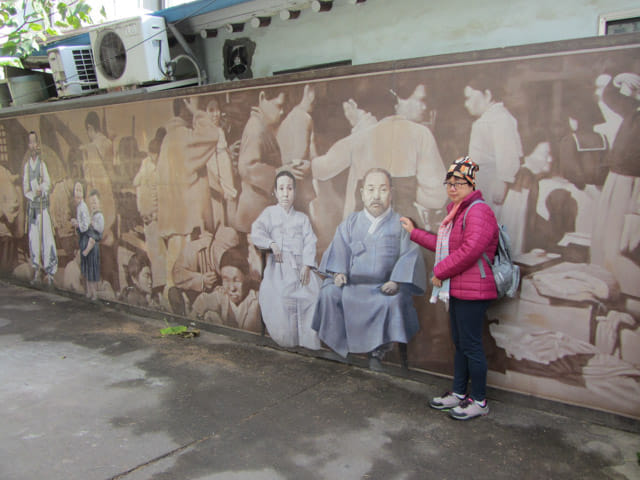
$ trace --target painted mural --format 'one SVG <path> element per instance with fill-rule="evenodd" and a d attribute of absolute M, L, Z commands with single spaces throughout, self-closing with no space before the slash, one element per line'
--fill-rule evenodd
<path fill-rule="evenodd" d="M 640 46 L 635 45 L 398 70 L 312 80 L 0 119 L 0 269 L 21 279 L 87 295 L 170 312 L 202 322 L 267 334 L 281 346 L 332 350 L 342 356 L 365 353 L 394 362 L 402 356 L 398 344 L 408 343 L 409 367 L 450 375 L 453 355 L 445 309 L 428 301 L 426 278 L 433 267 L 434 255 L 409 242 L 396 217 L 409 216 L 419 227 L 435 232 L 444 216 L 447 197 L 443 184 L 446 166 L 467 153 L 481 167 L 477 175 L 480 190 L 510 234 L 523 276 L 518 297 L 495 302 L 489 310 L 485 336 L 490 385 L 640 418 L 640 149 L 638 119 L 640 104 Z M 321 289 L 329 271 L 336 265 L 363 270 L 341 288 Z M 372 312 L 385 310 L 384 326 L 371 325 Z M 371 232 L 358 223 L 367 214 L 376 226 Z M 380 190 L 373 201 L 365 182 Z M 393 216 L 376 217 L 389 206 Z"/>

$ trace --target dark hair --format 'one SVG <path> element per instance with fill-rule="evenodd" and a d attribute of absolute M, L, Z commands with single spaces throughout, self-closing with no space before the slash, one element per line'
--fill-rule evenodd
<path fill-rule="evenodd" d="M 491 99 L 495 102 L 502 101 L 504 94 L 504 88 L 498 80 L 485 74 L 482 74 L 471 77 L 466 83 L 466 85 L 484 94 L 487 89 L 491 94 Z"/>
<path fill-rule="evenodd" d="M 130 258 L 127 264 L 126 270 L 129 278 L 129 284 L 131 284 L 131 280 L 138 277 L 143 268 L 147 267 L 151 268 L 150 261 L 148 257 L 145 253 L 134 253 Z"/>
<path fill-rule="evenodd" d="M 464 181 L 467 184 L 473 186 L 473 188 L 475 191 L 475 186 L 470 182 L 464 178 L 459 176 L 457 176 L 456 177 L 455 172 L 449 172 L 446 174 L 445 181 L 446 181 L 453 177 L 454 178 Z"/>
<path fill-rule="evenodd" d="M 36 131 L 34 131 L 32 130 L 28 132 L 28 136 L 33 135 L 35 135 L 36 139 L 37 142 L 38 140 L 38 135 Z"/>
<path fill-rule="evenodd" d="M 148 148 L 149 153 L 152 153 L 156 154 L 160 152 L 161 146 L 164 138 L 166 134 L 166 129 L 163 127 L 161 127 L 156 130 L 155 137 L 149 141 Z"/>
<path fill-rule="evenodd" d="M 94 196 L 98 197 L 98 199 L 100 199 L 100 195 L 98 190 L 96 189 L 92 189 L 89 194 L 87 198 Z"/>
<path fill-rule="evenodd" d="M 220 264 L 220 270 L 226 266 L 232 266 L 237 268 L 245 274 L 249 271 L 249 265 L 248 261 L 247 256 L 242 250 L 236 247 L 234 247 L 225 251 L 221 257 Z"/>
<path fill-rule="evenodd" d="M 100 121 L 98 115 L 95 111 L 90 111 L 87 115 L 85 119 L 85 128 L 88 128 L 88 126 L 92 126 L 95 131 L 100 131 Z"/>
<path fill-rule="evenodd" d="M 295 177 L 290 171 L 286 170 L 281 170 L 283 171 L 278 172 L 275 178 L 274 183 L 274 190 L 277 190 L 277 182 L 280 177 L 286 176 L 292 179 L 293 183 L 293 187 L 295 191 L 296 187 L 296 181 Z"/>

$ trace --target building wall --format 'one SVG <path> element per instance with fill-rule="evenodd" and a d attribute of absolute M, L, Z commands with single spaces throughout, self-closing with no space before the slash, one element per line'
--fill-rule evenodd
<path fill-rule="evenodd" d="M 224 28 L 218 29 L 218 37 L 198 41 L 210 78 L 215 81 L 224 81 L 222 55 L 222 48 L 226 39 L 249 38 L 257 44 L 252 66 L 255 78 L 269 76 L 276 71 L 350 59 L 354 65 L 452 53 L 596 36 L 599 14 L 621 11 L 640 7 L 636 0 L 572 0 L 562 1 L 544 0 L 537 2 L 498 0 L 475 2 L 464 0 L 436 0 L 426 2 L 422 0 L 368 0 L 363 4 L 353 5 L 344 0 L 335 0 L 331 12 L 315 13 L 309 8 L 303 9 L 299 19 L 282 21 L 278 15 L 272 17 L 270 26 L 254 29 L 247 23 L 243 32 L 230 34 Z M 188 22 L 190 29 L 197 32 L 199 21 L 197 17 Z"/>
<path fill-rule="evenodd" d="M 622 95 L 623 72 L 636 79 L 640 73 L 640 44 L 636 35 L 487 51 L 416 60 L 346 68 L 319 79 L 312 73 L 283 76 L 280 83 L 253 81 L 140 95 L 136 98 L 98 96 L 0 116 L 2 203 L 0 230 L 0 270 L 27 281 L 34 275 L 28 244 L 28 231 L 40 228 L 22 194 L 28 130 L 37 131 L 51 180 L 50 209 L 58 255 L 54 284 L 60 289 L 86 293 L 77 233 L 69 221 L 77 214 L 72 192 L 77 179 L 85 183 L 85 193 L 98 188 L 106 227 L 101 243 L 99 298 L 190 316 L 200 325 L 219 324 L 261 334 L 258 295 L 263 288 L 260 252 L 254 249 L 248 231 L 265 206 L 274 202 L 270 192 L 276 170 L 294 160 L 308 160 L 313 167 L 296 191 L 317 238 L 316 259 L 320 260 L 342 219 L 361 207 L 358 183 L 369 166 L 384 166 L 394 175 L 393 208 L 414 218 L 419 225 L 433 230 L 442 217 L 445 195 L 437 188 L 423 197 L 420 190 L 432 181 L 439 188 L 445 166 L 474 147 L 469 137 L 476 120 L 464 106 L 464 88 L 480 78 L 518 124 L 516 132 L 497 127 L 495 139 L 521 143 L 520 167 L 497 214 L 511 234 L 523 276 L 518 296 L 495 303 L 488 313 L 489 385 L 636 417 L 640 409 L 640 286 L 638 175 L 610 166 L 626 156 L 638 156 L 632 118 L 637 115 L 637 97 Z M 450 375 L 452 354 L 445 308 L 414 297 L 420 330 L 408 344 L 409 367 Z M 244 277 L 243 303 L 231 307 L 230 284 L 225 283 L 223 266 L 229 261 Z M 411 98 L 425 109 L 414 119 L 395 115 L 401 102 Z M 262 118 L 276 99 L 281 99 L 282 116 L 264 131 Z M 153 291 L 146 295 L 135 266 L 146 266 Z M 308 91 L 316 92 L 308 114 L 297 106 Z M 205 111 L 214 99 L 223 114 L 219 122 Z M 98 120 L 100 135 L 90 137 L 86 119 Z M 433 254 L 424 250 L 421 258 L 427 272 L 433 268 Z M 152 139 L 161 137 L 158 160 L 151 159 Z M 287 304 L 281 292 L 264 301 Z M 401 358 L 395 349 L 386 359 L 395 363 Z M 264 314 L 268 334 L 275 338 L 273 327 Z M 284 155 L 303 145 L 296 159 Z M 288 123 L 281 139 L 272 136 Z M 282 286 L 273 277 L 267 287 Z M 235 247 L 236 257 L 222 254 Z M 304 330 L 313 336 L 307 319 Z"/>

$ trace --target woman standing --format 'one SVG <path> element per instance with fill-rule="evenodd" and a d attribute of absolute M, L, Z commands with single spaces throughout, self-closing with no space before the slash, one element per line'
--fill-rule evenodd
<path fill-rule="evenodd" d="M 448 304 L 452 339 L 455 347 L 453 389 L 430 401 L 430 407 L 440 410 L 449 410 L 452 418 L 464 420 L 488 414 L 489 410 L 486 399 L 487 362 L 482 343 L 483 321 L 490 301 L 497 298 L 496 288 L 490 266 L 483 257 L 484 253 L 492 262 L 498 245 L 499 233 L 495 216 L 491 208 L 483 202 L 471 205 L 478 200 L 483 200 L 482 192 L 475 190 L 478 165 L 467 156 L 457 160 L 449 167 L 444 184 L 451 202 L 447 207 L 448 212 L 436 235 L 417 228 L 409 218 L 402 217 L 400 221 L 412 240 L 424 247 L 436 252 L 431 302 L 435 303 L 439 299 Z M 469 380 L 471 384 L 470 395 L 467 394 Z"/>

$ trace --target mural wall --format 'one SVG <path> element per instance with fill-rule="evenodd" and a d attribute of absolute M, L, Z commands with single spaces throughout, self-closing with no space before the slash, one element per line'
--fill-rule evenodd
<path fill-rule="evenodd" d="M 0 119 L 0 269 L 16 277 L 99 298 L 171 312 L 208 323 L 260 333 L 264 322 L 267 332 L 280 346 L 335 350 L 339 355 L 370 353 L 398 362 L 404 354 L 397 344 L 407 342 L 409 367 L 450 374 L 453 355 L 446 311 L 423 296 L 434 256 L 410 243 L 393 217 L 385 217 L 374 230 L 361 230 L 360 217 L 391 205 L 394 214 L 412 217 L 420 227 L 436 231 L 447 201 L 443 183 L 446 166 L 467 152 L 480 166 L 479 187 L 512 238 L 523 277 L 518 297 L 494 303 L 489 312 L 486 333 L 490 385 L 640 418 L 640 149 L 638 119 L 640 104 L 640 45 L 615 47 L 397 70 L 304 81 Z M 326 322 L 314 315 L 322 282 L 336 261 L 352 271 L 347 284 L 354 290 L 340 308 L 358 313 L 353 320 Z M 363 188 L 363 176 L 373 166 L 388 171 L 393 189 L 385 193 L 386 174 Z M 384 310 L 384 327 L 370 320 Z"/>

